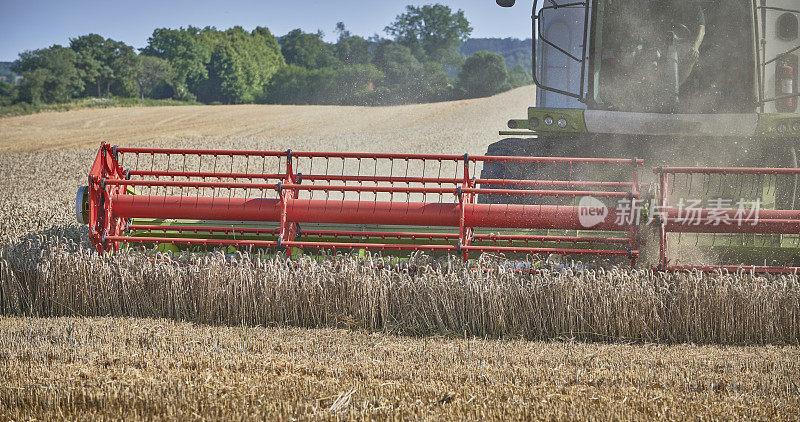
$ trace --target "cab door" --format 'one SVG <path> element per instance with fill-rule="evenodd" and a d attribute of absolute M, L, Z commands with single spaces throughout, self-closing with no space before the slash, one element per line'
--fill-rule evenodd
<path fill-rule="evenodd" d="M 534 69 L 534 78 L 537 85 L 537 106 L 551 108 L 585 108 L 584 104 L 586 81 L 586 49 L 589 36 L 588 32 L 590 11 L 589 1 L 582 2 L 555 0 L 535 4 L 534 31 L 536 35 L 534 58 L 536 62 Z"/>

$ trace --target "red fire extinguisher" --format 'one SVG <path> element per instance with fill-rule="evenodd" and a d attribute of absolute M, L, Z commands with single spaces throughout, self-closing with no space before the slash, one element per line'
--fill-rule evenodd
<path fill-rule="evenodd" d="M 779 89 L 778 96 L 791 95 L 795 93 L 794 81 L 795 71 L 793 67 L 789 65 L 784 65 L 779 67 L 778 76 L 778 87 Z M 786 98 L 778 101 L 778 108 L 782 111 L 793 111 L 795 108 L 795 98 Z"/>

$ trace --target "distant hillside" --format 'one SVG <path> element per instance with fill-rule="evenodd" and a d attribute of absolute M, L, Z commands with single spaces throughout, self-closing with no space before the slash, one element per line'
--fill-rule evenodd
<path fill-rule="evenodd" d="M 9 80 L 13 80 L 14 72 L 12 72 L 10 68 L 13 63 L 14 62 L 0 62 L 0 76 L 6 76 Z"/>
<path fill-rule="evenodd" d="M 507 67 L 510 69 L 519 66 L 529 70 L 532 62 L 532 39 L 521 40 L 514 38 L 471 38 L 462 45 L 460 52 L 467 56 L 483 50 L 498 54 L 505 58 Z"/>

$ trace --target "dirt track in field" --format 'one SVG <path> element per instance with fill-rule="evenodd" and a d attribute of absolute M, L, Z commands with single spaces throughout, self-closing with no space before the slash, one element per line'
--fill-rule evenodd
<path fill-rule="evenodd" d="M 488 144 L 498 139 L 497 131 L 504 129 L 508 118 L 525 118 L 527 107 L 535 103 L 535 88 L 529 85 L 493 97 L 449 102 L 388 107 L 299 106 L 253 105 L 152 107 L 93 109 L 45 113 L 0 119 L 0 152 L 33 152 L 97 146 L 102 139 L 113 144 L 130 145 L 135 143 L 204 140 L 218 140 L 245 141 L 248 145 L 266 149 L 321 150 L 483 154 Z"/>

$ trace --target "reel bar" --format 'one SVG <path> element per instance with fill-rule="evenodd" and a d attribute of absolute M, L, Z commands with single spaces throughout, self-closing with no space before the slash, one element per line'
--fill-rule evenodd
<path fill-rule="evenodd" d="M 335 158 L 407 160 L 452 161 L 463 161 L 466 155 L 422 154 L 370 153 L 336 152 L 318 152 L 284 151 L 206 150 L 155 148 L 133 148 L 117 147 L 117 153 L 179 155 L 232 156 L 259 157 L 285 157 L 289 155 L 296 158 Z M 635 162 L 636 166 L 644 166 L 644 160 L 638 159 L 591 158 L 541 157 L 497 156 L 470 156 L 466 158 L 472 162 L 509 162 L 532 163 L 564 163 L 587 164 L 606 164 L 629 165 Z"/>
<path fill-rule="evenodd" d="M 796 234 L 800 233 L 800 220 L 796 219 L 753 219 L 745 220 L 741 225 L 735 221 L 717 224 L 718 219 L 701 219 L 691 223 L 681 222 L 670 222 L 665 225 L 665 231 L 672 233 L 694 233 L 717 234 Z"/>
<path fill-rule="evenodd" d="M 463 179 L 453 178 L 439 178 L 371 176 L 328 175 L 314 174 L 303 174 L 302 179 L 308 181 L 371 182 L 435 184 L 451 184 L 455 185 L 463 183 Z M 475 179 L 473 184 L 507 186 L 505 185 L 527 186 L 590 187 L 624 189 L 630 190 L 634 184 L 630 182 L 606 182 L 584 181 L 546 180 L 517 180 L 495 179 Z M 286 174 L 231 173 L 195 172 L 173 171 L 158 171 L 132 170 L 128 174 L 136 176 L 199 178 L 238 179 L 282 180 Z"/>
<path fill-rule="evenodd" d="M 603 188 L 624 189 L 630 192 L 634 186 L 634 182 L 607 182 L 585 181 L 536 180 L 520 180 L 498 179 L 476 179 L 475 184 L 503 186 L 511 185 L 522 186 L 543 186 L 576 187 L 590 187 Z"/>
<path fill-rule="evenodd" d="M 155 237 L 110 236 L 106 236 L 105 240 L 109 242 L 122 242 L 129 243 L 150 244 L 154 243 L 194 245 L 205 246 L 209 245 L 222 246 L 243 246 L 268 247 L 272 248 L 281 246 L 278 241 L 264 241 L 252 240 L 244 241 L 232 239 L 213 239 L 191 238 Z"/>
<path fill-rule="evenodd" d="M 657 167 L 653 169 L 654 173 L 675 174 L 723 174 L 742 175 L 746 174 L 757 175 L 796 175 L 800 174 L 800 168 L 761 168 L 739 167 Z"/>
<path fill-rule="evenodd" d="M 628 198 L 631 194 L 627 192 L 586 191 L 550 190 L 491 189 L 481 188 L 439 188 L 417 187 L 328 185 L 329 186 L 305 185 L 292 183 L 270 184 L 222 182 L 194 182 L 150 180 L 106 180 L 107 185 L 125 186 L 208 188 L 270 190 L 286 189 L 304 191 L 341 192 L 399 193 L 444 194 L 457 194 L 462 193 L 492 195 L 547 196 L 568 196 L 572 197 L 581 196 L 590 196 L 616 198 Z"/>
<path fill-rule="evenodd" d="M 572 255 L 587 256 L 608 256 L 627 257 L 633 259 L 639 258 L 639 250 L 630 251 L 622 250 L 603 250 L 581 249 L 542 248 L 526 248 L 495 246 L 461 246 L 462 250 L 478 252 L 513 253 L 542 254 Z"/>
<path fill-rule="evenodd" d="M 453 233 L 357 231 L 335 230 L 313 230 L 303 229 L 302 231 L 298 230 L 298 236 L 309 237 L 333 237 L 362 238 L 425 239 L 458 240 L 459 234 Z M 177 226 L 143 225 L 134 224 L 129 226 L 130 231 L 162 232 L 167 233 L 172 232 L 181 233 L 219 233 L 227 235 L 245 235 L 249 234 L 260 235 L 273 235 L 279 233 L 279 228 L 218 227 L 210 226 Z M 502 242 L 532 242 L 607 243 L 626 244 L 630 241 L 627 238 L 561 236 L 525 235 L 474 234 L 472 238 L 477 241 Z"/>
<path fill-rule="evenodd" d="M 235 235 L 239 234 L 244 235 L 273 235 L 279 233 L 279 228 L 234 227 L 212 226 L 180 226 L 158 225 L 131 224 L 127 228 L 133 232 L 143 231 L 146 232 L 164 232 L 165 234 L 169 232 L 184 233 L 193 233 L 197 234 L 202 233 L 231 235 Z"/>

